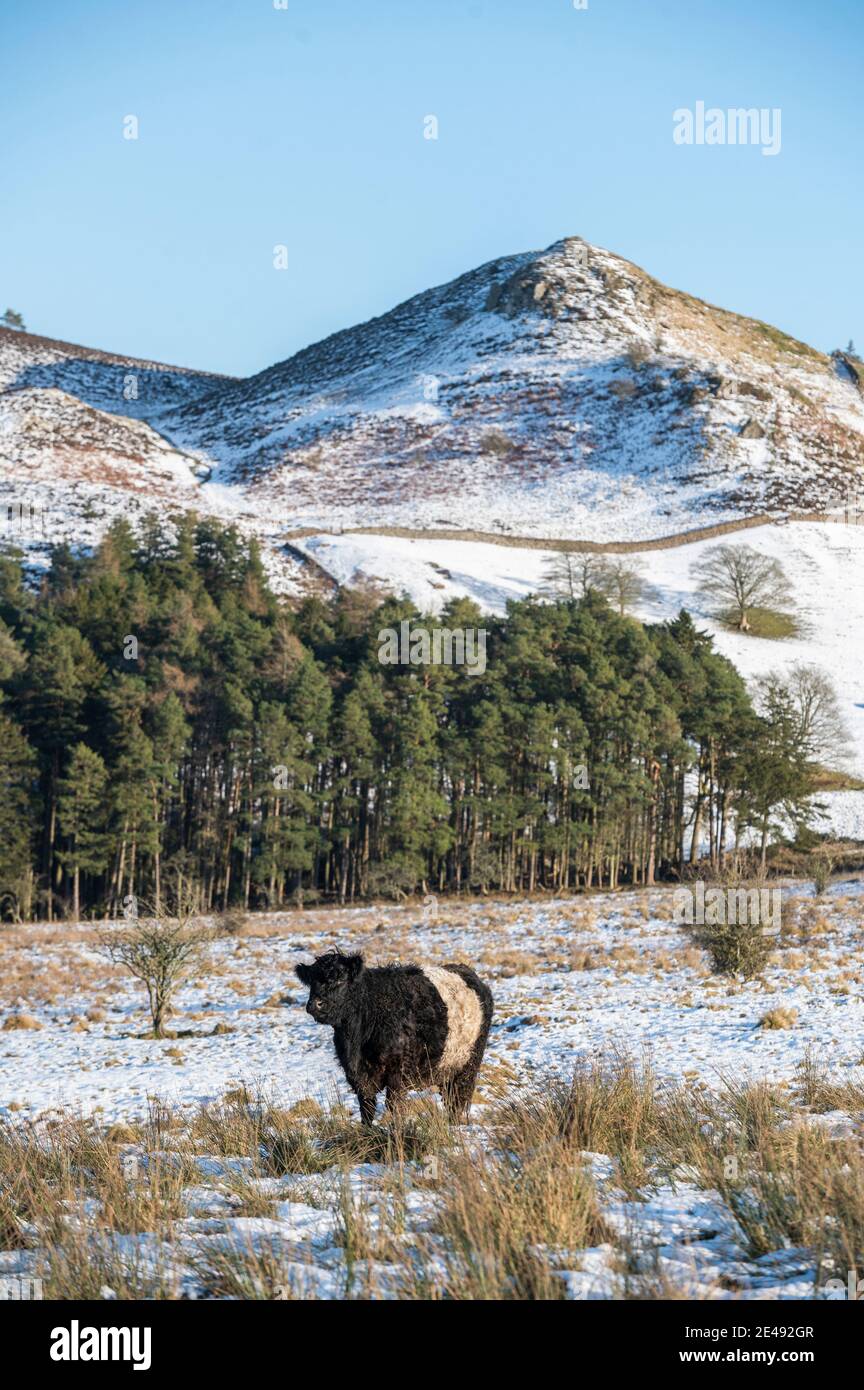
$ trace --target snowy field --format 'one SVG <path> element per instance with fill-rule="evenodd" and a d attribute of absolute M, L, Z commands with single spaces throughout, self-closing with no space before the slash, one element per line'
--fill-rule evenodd
<path fill-rule="evenodd" d="M 246 1279 L 288 1281 L 291 1297 L 404 1296 L 405 1270 L 394 1253 L 385 1200 L 395 1177 L 391 1164 L 370 1161 L 262 1171 L 254 1153 L 236 1152 L 213 1122 L 182 1155 L 162 1129 L 154 1141 L 152 1122 L 156 1097 L 180 1126 L 227 1094 L 262 1096 L 284 1113 L 302 1115 L 346 1103 L 340 1123 L 356 1130 L 356 1107 L 333 1057 L 332 1032 L 309 1019 L 293 966 L 328 948 L 362 949 L 368 961 L 471 962 L 494 989 L 496 1013 L 470 1126 L 463 1127 L 457 1142 L 487 1152 L 491 1141 L 483 1123 L 498 1105 L 546 1093 L 553 1079 L 626 1053 L 696 1098 L 762 1080 L 790 1107 L 786 1124 L 812 1126 L 830 1143 L 858 1144 L 864 1132 L 864 884 L 854 881 L 836 884 L 819 900 L 804 883 L 784 887 L 784 926 L 762 977 L 744 984 L 711 973 L 707 956 L 672 918 L 673 891 L 657 889 L 543 902 L 440 904 L 431 914 L 413 906 L 294 912 L 253 918 L 245 935 L 218 938 L 207 964 L 180 993 L 169 1039 L 153 1041 L 140 989 L 99 953 L 94 927 L 7 927 L 0 934 L 1 1115 L 13 1129 L 31 1122 L 37 1134 L 76 1115 L 109 1127 L 135 1183 L 159 1164 L 176 1165 L 180 1211 L 167 1230 L 133 1229 L 111 1239 L 112 1274 L 95 1296 L 114 1297 L 118 1267 L 133 1263 L 135 1281 L 169 1278 L 173 1296 L 246 1296 L 234 1269 L 201 1275 L 201 1248 L 232 1261 L 242 1246 Z M 544 1268 L 571 1298 L 620 1296 L 635 1269 L 697 1297 L 812 1297 L 825 1268 L 807 1246 L 755 1238 L 741 1215 L 683 1164 L 623 1182 L 615 1155 L 588 1150 L 575 1158 L 591 1185 L 605 1238 L 577 1250 L 544 1250 Z M 433 1236 L 446 1185 L 420 1160 L 399 1163 L 401 1250 Z M 389 1256 L 371 1254 L 346 1269 L 345 1191 L 362 1206 L 367 1242 L 387 1234 Z M 0 1275 L 40 1272 L 47 1254 L 27 1221 L 9 1250 L 0 1238 Z M 814 1066 L 837 1093 L 861 1102 L 811 1104 L 803 1084 Z M 88 1197 L 75 1204 L 77 1229 L 99 1224 L 100 1202 Z"/>
<path fill-rule="evenodd" d="M 836 887 L 829 901 L 848 904 L 831 933 L 782 952 L 762 980 L 737 987 L 708 974 L 702 954 L 671 919 L 673 890 L 663 889 L 538 904 L 449 906 L 443 900 L 436 920 L 426 921 L 418 908 L 377 907 L 335 912 L 315 910 L 252 918 L 254 935 L 216 941 L 207 972 L 184 987 L 172 1027 L 192 1035 L 160 1043 L 148 1038 L 142 990 L 98 953 L 95 928 L 8 927 L 1 932 L 3 1014 L 1 1111 L 20 1107 L 29 1113 L 66 1105 L 113 1119 L 143 1116 L 151 1094 L 174 1103 L 206 1101 L 230 1086 L 265 1084 L 282 1105 L 310 1096 L 324 1102 L 336 1089 L 347 1098 L 328 1030 L 317 1025 L 304 1012 L 305 992 L 294 976 L 294 965 L 333 947 L 362 950 L 371 962 L 399 959 L 435 964 L 464 959 L 493 983 L 497 1007 L 486 1060 L 525 1075 L 568 1071 L 580 1057 L 601 1055 L 614 1047 L 655 1050 L 655 1065 L 667 1076 L 699 1075 L 709 1085 L 726 1073 L 790 1081 L 808 1046 L 817 1046 L 824 1061 L 841 1070 L 856 1064 L 864 1048 L 864 1000 L 842 986 L 864 963 L 862 884 Z M 777 1005 L 798 1010 L 799 1023 L 790 1031 L 760 1031 L 761 1015 Z M 19 1014 L 32 1021 L 28 1028 L 13 1027 Z M 789 888 L 786 897 L 809 891 Z"/>

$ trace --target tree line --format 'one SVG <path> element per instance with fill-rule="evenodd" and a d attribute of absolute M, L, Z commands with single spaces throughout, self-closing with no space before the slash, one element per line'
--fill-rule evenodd
<path fill-rule="evenodd" d="M 588 581 L 577 592 L 513 602 L 503 617 L 491 617 L 466 598 L 450 602 L 437 623 L 486 630 L 486 664 L 482 673 L 461 666 L 381 664 L 379 632 L 426 621 L 409 601 L 362 588 L 288 604 L 272 592 L 256 544 L 218 522 L 186 516 L 167 523 L 152 516 L 135 532 L 118 520 L 90 555 L 59 546 L 36 583 L 14 550 L 0 553 L 0 908 L 5 919 L 117 916 L 131 900 L 164 901 L 170 885 L 193 889 L 204 911 L 433 892 L 558 890 L 638 884 L 682 876 L 702 852 L 716 869 L 754 834 L 763 857 L 782 820 L 803 827 L 811 816 L 814 764 L 838 731 L 830 687 L 810 668 L 767 680 L 754 694 L 684 610 L 671 622 L 645 627 Z"/>

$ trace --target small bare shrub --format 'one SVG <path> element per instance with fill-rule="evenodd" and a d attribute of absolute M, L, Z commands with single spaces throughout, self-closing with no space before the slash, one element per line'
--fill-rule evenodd
<path fill-rule="evenodd" d="M 627 349 L 627 360 L 634 369 L 638 369 L 645 365 L 651 358 L 651 351 L 647 345 L 639 340 L 634 340 Z"/>
<path fill-rule="evenodd" d="M 813 858 L 812 873 L 814 891 L 817 896 L 822 896 L 830 882 L 834 867 L 834 859 L 828 855 L 818 855 Z"/>
<path fill-rule="evenodd" d="M 496 428 L 491 428 L 485 431 L 481 439 L 481 452 L 502 456 L 512 453 L 514 447 L 512 442 L 504 432 Z"/>
<path fill-rule="evenodd" d="M 220 935 L 236 938 L 243 936 L 248 929 L 249 919 L 249 914 L 241 909 L 232 908 L 226 910 L 219 914 L 216 920 L 216 929 Z"/>
<path fill-rule="evenodd" d="M 123 965 L 146 989 L 153 1026 L 153 1037 L 165 1037 L 165 1024 L 173 998 L 183 981 L 202 964 L 207 946 L 212 939 L 212 931 L 195 919 L 193 906 L 189 898 L 181 897 L 178 903 L 176 916 L 171 916 L 165 908 L 154 909 L 153 915 L 136 919 L 128 925 L 107 930 L 100 936 L 100 949 L 113 962 Z"/>

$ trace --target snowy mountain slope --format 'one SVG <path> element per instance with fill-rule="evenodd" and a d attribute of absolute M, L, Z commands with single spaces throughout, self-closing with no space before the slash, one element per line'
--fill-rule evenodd
<path fill-rule="evenodd" d="M 764 324 L 719 310 L 660 284 L 628 261 L 571 237 L 540 253 L 506 257 L 417 296 L 376 320 L 337 334 L 246 381 L 225 383 L 160 417 L 170 437 L 291 524 L 327 527 L 385 523 L 604 539 L 656 536 L 736 516 L 823 508 L 843 502 L 864 463 L 864 400 L 849 368 Z"/>
<path fill-rule="evenodd" d="M 187 489 L 195 486 L 194 461 L 178 453 L 144 421 L 114 415 L 85 404 L 73 395 L 53 387 L 17 389 L 0 397 L 0 458 L 4 465 L 4 478 L 39 482 L 124 489 L 134 494 L 144 489 L 159 492 L 161 482 Z"/>
<path fill-rule="evenodd" d="M 0 463 L 6 491 L 14 491 L 14 502 L 32 502 L 48 509 L 53 488 L 62 512 L 64 488 L 79 488 L 92 501 L 95 492 L 129 494 L 132 502 L 141 492 L 152 492 L 157 498 L 174 489 L 181 496 L 196 484 L 195 460 L 178 451 L 146 422 L 179 401 L 210 389 L 217 377 L 89 349 L 0 328 Z"/>
<path fill-rule="evenodd" d="M 88 405 L 57 387 L 22 387 L 0 394 L 0 534 L 27 549 L 65 540 L 77 544 L 92 544 L 116 515 L 133 515 L 143 506 L 191 507 L 197 494 L 194 460 L 177 452 L 145 422 L 111 414 Z"/>
<path fill-rule="evenodd" d="M 22 546 L 37 563 L 53 543 L 93 544 L 116 515 L 132 516 L 155 507 L 169 512 L 200 506 L 202 469 L 195 458 L 177 449 L 148 422 L 178 402 L 212 389 L 219 377 L 109 353 L 0 328 L 0 538 Z M 212 497 L 201 510 L 234 516 L 234 499 Z"/>
<path fill-rule="evenodd" d="M 0 393 L 55 388 L 101 410 L 136 419 L 147 419 L 212 389 L 229 379 L 208 373 L 105 352 L 0 327 Z"/>

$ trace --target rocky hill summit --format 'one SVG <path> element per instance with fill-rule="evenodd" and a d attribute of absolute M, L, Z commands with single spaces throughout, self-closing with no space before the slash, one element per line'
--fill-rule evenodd
<path fill-rule="evenodd" d="M 539 253 L 503 258 L 417 296 L 366 324 L 341 332 L 243 382 L 227 382 L 162 417 L 170 436 L 218 470 L 219 477 L 264 497 L 296 524 L 450 525 L 535 534 L 606 538 L 665 534 L 695 521 L 841 505 L 864 461 L 864 400 L 847 366 L 770 326 L 711 306 L 657 282 L 636 265 L 570 237 Z"/>

